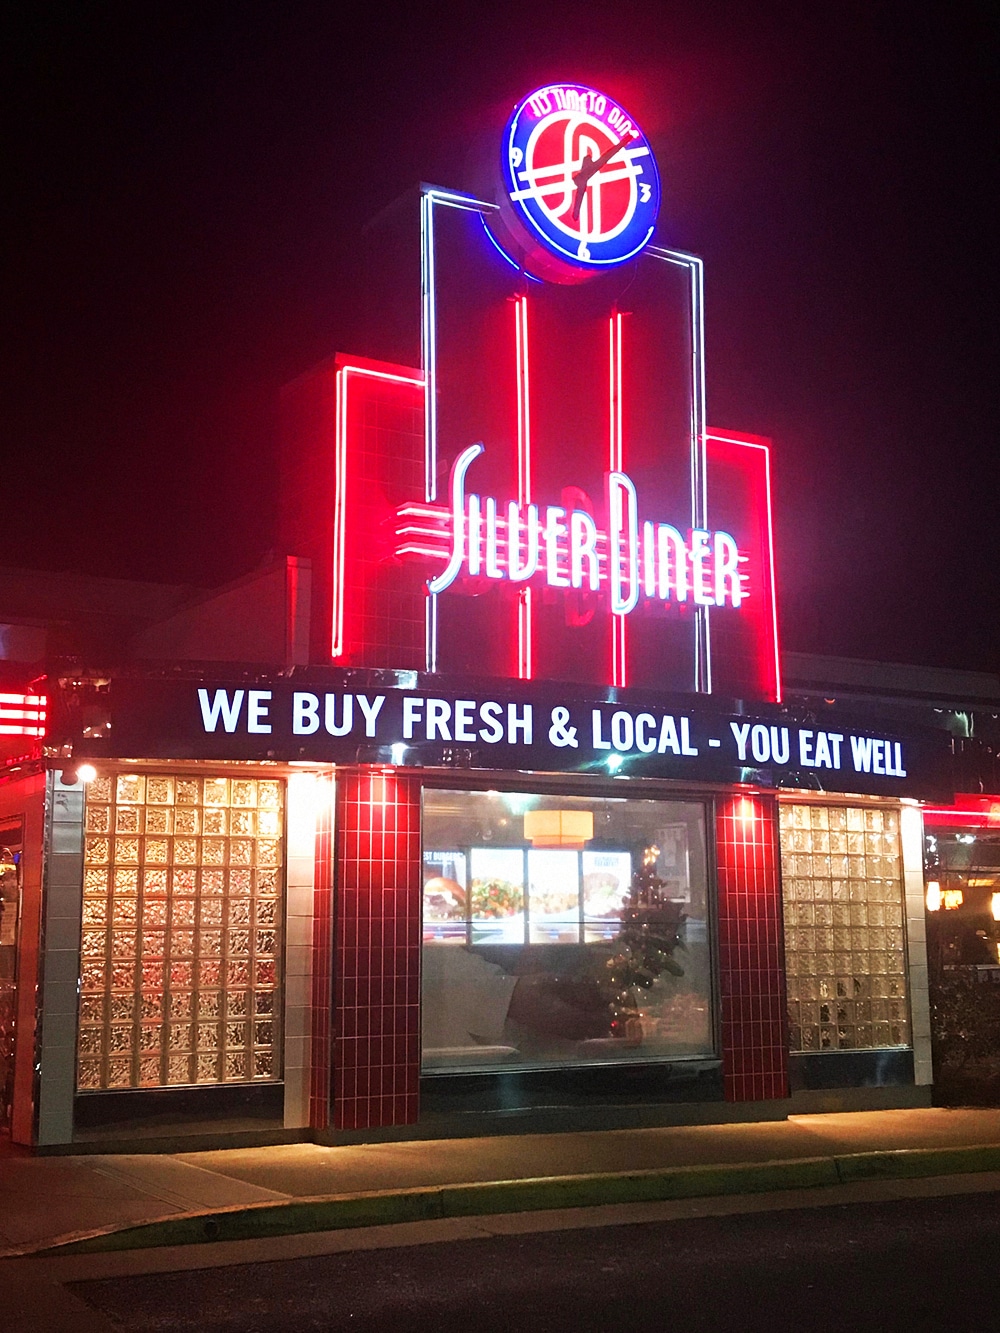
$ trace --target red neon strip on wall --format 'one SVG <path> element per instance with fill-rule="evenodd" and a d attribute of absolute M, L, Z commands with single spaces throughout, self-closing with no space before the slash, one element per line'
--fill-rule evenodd
<path fill-rule="evenodd" d="M 764 471 L 764 497 L 767 567 L 762 573 L 769 588 L 760 590 L 752 589 L 753 595 L 766 597 L 769 603 L 770 630 L 768 647 L 773 656 L 774 702 L 782 702 L 782 686 L 774 554 L 773 517 L 771 492 L 770 447 L 760 437 L 708 429 L 706 433 L 706 442 L 715 441 L 743 449 L 759 451 L 763 455 Z"/>
<path fill-rule="evenodd" d="M 518 436 L 518 469 L 519 503 L 523 507 L 531 503 L 532 491 L 530 395 L 528 336 L 528 304 L 526 294 L 515 299 L 515 332 L 516 336 Z M 531 680 L 533 675 L 533 596 L 530 586 L 520 590 L 518 601 L 518 677 L 523 680 Z"/>
<path fill-rule="evenodd" d="M 965 827 L 996 828 L 1000 827 L 1000 795 L 973 796 L 957 795 L 952 806 L 937 806 L 925 805 L 922 812 L 925 823 L 952 825 Z"/>
<path fill-rule="evenodd" d="M 609 320 L 609 471 L 622 471 L 624 454 L 623 443 L 623 412 L 622 341 L 623 325 L 621 312 L 615 310 Z M 626 619 L 625 615 L 611 615 L 612 648 L 612 683 L 617 687 L 627 687 Z"/>
<path fill-rule="evenodd" d="M 402 375 L 352 363 L 341 364 L 336 374 L 335 475 L 335 486 L 333 528 L 333 568 L 331 657 L 338 658 L 344 654 L 345 555 L 345 530 L 347 503 L 346 491 L 349 401 L 349 386 L 352 375 L 389 383 L 404 384 L 423 389 L 423 378 Z"/>

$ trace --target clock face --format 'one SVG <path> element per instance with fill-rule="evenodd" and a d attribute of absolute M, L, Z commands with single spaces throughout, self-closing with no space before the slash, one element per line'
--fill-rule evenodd
<path fill-rule="evenodd" d="M 557 84 L 538 89 L 518 105 L 506 126 L 500 158 L 505 212 L 511 211 L 523 231 L 526 251 L 540 247 L 559 262 L 576 270 L 578 278 L 625 262 L 637 255 L 651 239 L 660 204 L 660 184 L 654 156 L 640 127 L 615 101 L 594 89 L 574 84 Z"/>

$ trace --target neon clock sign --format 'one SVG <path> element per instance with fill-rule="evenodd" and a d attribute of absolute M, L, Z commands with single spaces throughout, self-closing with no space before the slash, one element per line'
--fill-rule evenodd
<path fill-rule="evenodd" d="M 617 102 L 595 89 L 576 84 L 554 84 L 536 90 L 518 104 L 505 129 L 501 151 L 501 219 L 520 243 L 526 268 L 554 281 L 574 282 L 632 259 L 651 241 L 660 204 L 660 184 L 655 159 L 647 139 L 635 121 Z"/>

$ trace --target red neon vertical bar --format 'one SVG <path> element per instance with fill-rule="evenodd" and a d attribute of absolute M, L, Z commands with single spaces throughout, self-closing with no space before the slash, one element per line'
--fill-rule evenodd
<path fill-rule="evenodd" d="M 765 478 L 767 521 L 767 536 L 769 567 L 769 577 L 774 659 L 774 680 L 775 702 L 782 702 L 781 660 L 780 654 L 775 573 L 770 466 L 770 449 L 765 446 Z"/>
<path fill-rule="evenodd" d="M 517 368 L 518 502 L 523 509 L 531 503 L 532 486 L 531 465 L 530 385 L 529 375 L 527 295 L 515 298 L 515 320 Z M 532 589 L 528 585 L 520 590 L 518 604 L 518 677 L 529 681 L 533 675 L 533 660 Z"/>
<path fill-rule="evenodd" d="M 774 701 L 780 703 L 783 698 L 774 554 L 773 512 L 771 495 L 770 446 L 754 437 L 709 430 L 705 432 L 706 449 L 711 442 L 730 445 L 739 449 L 754 450 L 763 455 L 763 481 L 758 475 L 753 487 L 757 505 L 761 504 L 760 495 L 763 490 L 763 570 L 764 594 L 767 601 L 767 617 L 769 624 L 767 650 L 773 654 L 773 662 L 771 687 Z"/>
<path fill-rule="evenodd" d="M 346 477 L 347 396 L 346 391 L 347 367 L 342 367 L 336 375 L 335 460 L 335 478 L 333 534 L 332 640 L 331 645 L 331 657 L 340 657 L 344 650 L 343 634 L 344 614 L 344 530 L 346 509 L 344 492 Z"/>
<path fill-rule="evenodd" d="M 609 470 L 619 472 L 623 470 L 623 415 L 622 392 L 622 313 L 614 310 L 609 321 Z M 627 681 L 626 618 L 620 614 L 612 614 L 612 682 L 617 687 L 626 687 Z"/>
<path fill-rule="evenodd" d="M 386 384 L 407 385 L 422 389 L 424 385 L 422 378 L 373 369 L 365 366 L 345 364 L 336 372 L 335 442 L 335 475 L 333 529 L 333 570 L 331 656 L 337 658 L 345 655 L 345 553 L 348 501 L 346 492 L 348 471 L 349 421 L 349 376 Z"/>

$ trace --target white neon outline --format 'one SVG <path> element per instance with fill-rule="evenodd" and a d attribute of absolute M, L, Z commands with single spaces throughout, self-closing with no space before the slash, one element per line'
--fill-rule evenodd
<path fill-rule="evenodd" d="M 436 496 L 437 432 L 436 407 L 436 317 L 433 209 L 436 204 L 487 214 L 497 211 L 496 205 L 466 195 L 425 185 L 421 187 L 422 361 L 425 389 L 425 498 L 431 502 Z M 652 226 L 647 237 L 629 259 L 645 248 L 646 254 L 689 270 L 692 347 L 691 384 L 692 405 L 691 438 L 691 483 L 692 527 L 707 527 L 706 460 L 706 408 L 703 262 L 693 254 L 646 244 L 653 232 Z M 711 652 L 709 607 L 696 611 L 693 689 L 700 693 L 711 693 Z M 437 671 L 437 598 L 430 594 L 427 599 L 425 656 L 427 671 Z M 527 679 L 531 679 L 530 589 L 525 588 L 521 596 L 527 599 Z"/>
<path fill-rule="evenodd" d="M 746 448 L 762 450 L 765 457 L 765 481 L 767 524 L 767 544 L 770 580 L 771 615 L 773 634 L 775 694 L 775 702 L 781 703 L 783 696 L 777 606 L 773 532 L 773 515 L 771 489 L 770 460 L 770 447 L 764 444 L 723 434 L 713 430 L 707 430 L 705 438 Z"/>
<path fill-rule="evenodd" d="M 649 255 L 688 269 L 692 343 L 692 412 L 690 446 L 691 450 L 691 527 L 708 528 L 707 479 L 705 341 L 704 316 L 704 262 L 697 256 L 656 246 L 649 246 Z M 712 693 L 710 608 L 702 607 L 695 610 L 694 691 L 700 693 Z"/>
<path fill-rule="evenodd" d="M 631 502 L 627 507 L 628 531 L 625 545 L 634 558 L 638 558 L 638 500 L 634 484 L 624 472 L 610 471 L 608 475 L 608 572 L 611 608 L 615 614 L 623 617 L 634 609 L 638 601 L 639 592 L 638 579 L 631 577 L 631 558 L 629 563 L 628 596 L 622 597 L 623 583 L 621 569 L 622 541 L 620 536 L 626 516 L 626 507 L 623 503 L 623 496 L 628 495 Z"/>
<path fill-rule="evenodd" d="M 725 594 L 720 595 L 719 574 L 720 563 L 718 557 L 720 537 L 729 543 L 736 555 L 736 568 L 730 571 L 733 581 L 733 589 L 731 605 L 738 610 L 744 599 L 742 576 L 739 571 L 740 556 L 738 544 L 732 534 L 725 530 L 720 529 L 712 531 L 712 561 L 714 596 L 714 604 L 723 607 L 726 603 Z"/>
<path fill-rule="evenodd" d="M 341 657 L 344 652 L 344 550 L 346 515 L 345 496 L 347 465 L 348 375 L 356 375 L 385 382 L 405 384 L 424 389 L 424 379 L 344 363 L 337 369 L 335 377 L 335 477 L 333 526 L 333 572 L 331 658 Z"/>
<path fill-rule="evenodd" d="M 523 582 L 534 577 L 538 571 L 540 540 L 539 514 L 537 505 L 526 505 L 526 518 L 523 525 L 521 519 L 521 507 L 516 501 L 509 501 L 507 508 L 507 577 L 511 583 Z M 521 528 L 526 528 L 527 550 L 525 564 L 521 565 Z"/>
<path fill-rule="evenodd" d="M 453 583 L 464 563 L 466 542 L 465 491 L 464 486 L 466 473 L 471 465 L 484 451 L 484 445 L 480 442 L 467 447 L 456 459 L 452 469 L 450 484 L 452 519 L 452 549 L 448 564 L 441 574 L 428 581 L 428 591 L 434 597 Z M 489 533 L 490 498 L 486 502 L 487 526 Z M 487 574 L 490 566 L 489 534 L 487 540 Z M 495 530 L 495 499 L 493 505 L 493 526 Z"/>

